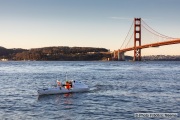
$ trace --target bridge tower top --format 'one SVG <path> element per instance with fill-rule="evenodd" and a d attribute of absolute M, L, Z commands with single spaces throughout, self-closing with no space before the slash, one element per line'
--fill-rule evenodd
<path fill-rule="evenodd" d="M 141 46 L 141 18 L 134 18 L 134 56 L 133 60 L 136 61 L 141 61 L 141 49 L 136 47 L 137 46 Z"/>

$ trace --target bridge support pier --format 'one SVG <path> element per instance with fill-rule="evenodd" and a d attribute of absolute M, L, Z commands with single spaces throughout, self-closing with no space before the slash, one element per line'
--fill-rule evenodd
<path fill-rule="evenodd" d="M 124 52 L 120 52 L 118 49 L 118 61 L 125 61 L 125 59 Z"/>

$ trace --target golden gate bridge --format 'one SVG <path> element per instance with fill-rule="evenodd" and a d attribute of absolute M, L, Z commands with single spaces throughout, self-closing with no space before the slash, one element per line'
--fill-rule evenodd
<path fill-rule="evenodd" d="M 165 46 L 163 45 L 179 44 L 180 42 L 180 38 L 173 38 L 159 33 L 146 24 L 141 18 L 134 18 L 134 20 L 125 39 L 122 44 L 120 48 L 120 49 L 114 51 L 113 55 L 113 59 L 116 60 L 125 60 L 125 56 L 124 53 L 130 51 L 134 51 L 134 54 L 133 61 L 141 61 L 141 50 L 147 48 L 154 47 Z M 135 42 L 132 42 L 133 41 Z"/>

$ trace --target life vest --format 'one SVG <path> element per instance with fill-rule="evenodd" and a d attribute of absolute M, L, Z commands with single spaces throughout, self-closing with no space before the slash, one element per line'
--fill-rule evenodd
<path fill-rule="evenodd" d="M 71 88 L 70 84 L 67 82 L 66 84 L 66 88 L 69 89 Z"/>

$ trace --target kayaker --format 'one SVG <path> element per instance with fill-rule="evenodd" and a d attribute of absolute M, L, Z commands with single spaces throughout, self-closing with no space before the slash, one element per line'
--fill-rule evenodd
<path fill-rule="evenodd" d="M 61 82 L 57 80 L 57 85 L 60 86 L 61 86 Z"/>
<path fill-rule="evenodd" d="M 71 87 L 69 82 L 67 80 L 66 84 L 66 88 L 69 90 Z"/>

